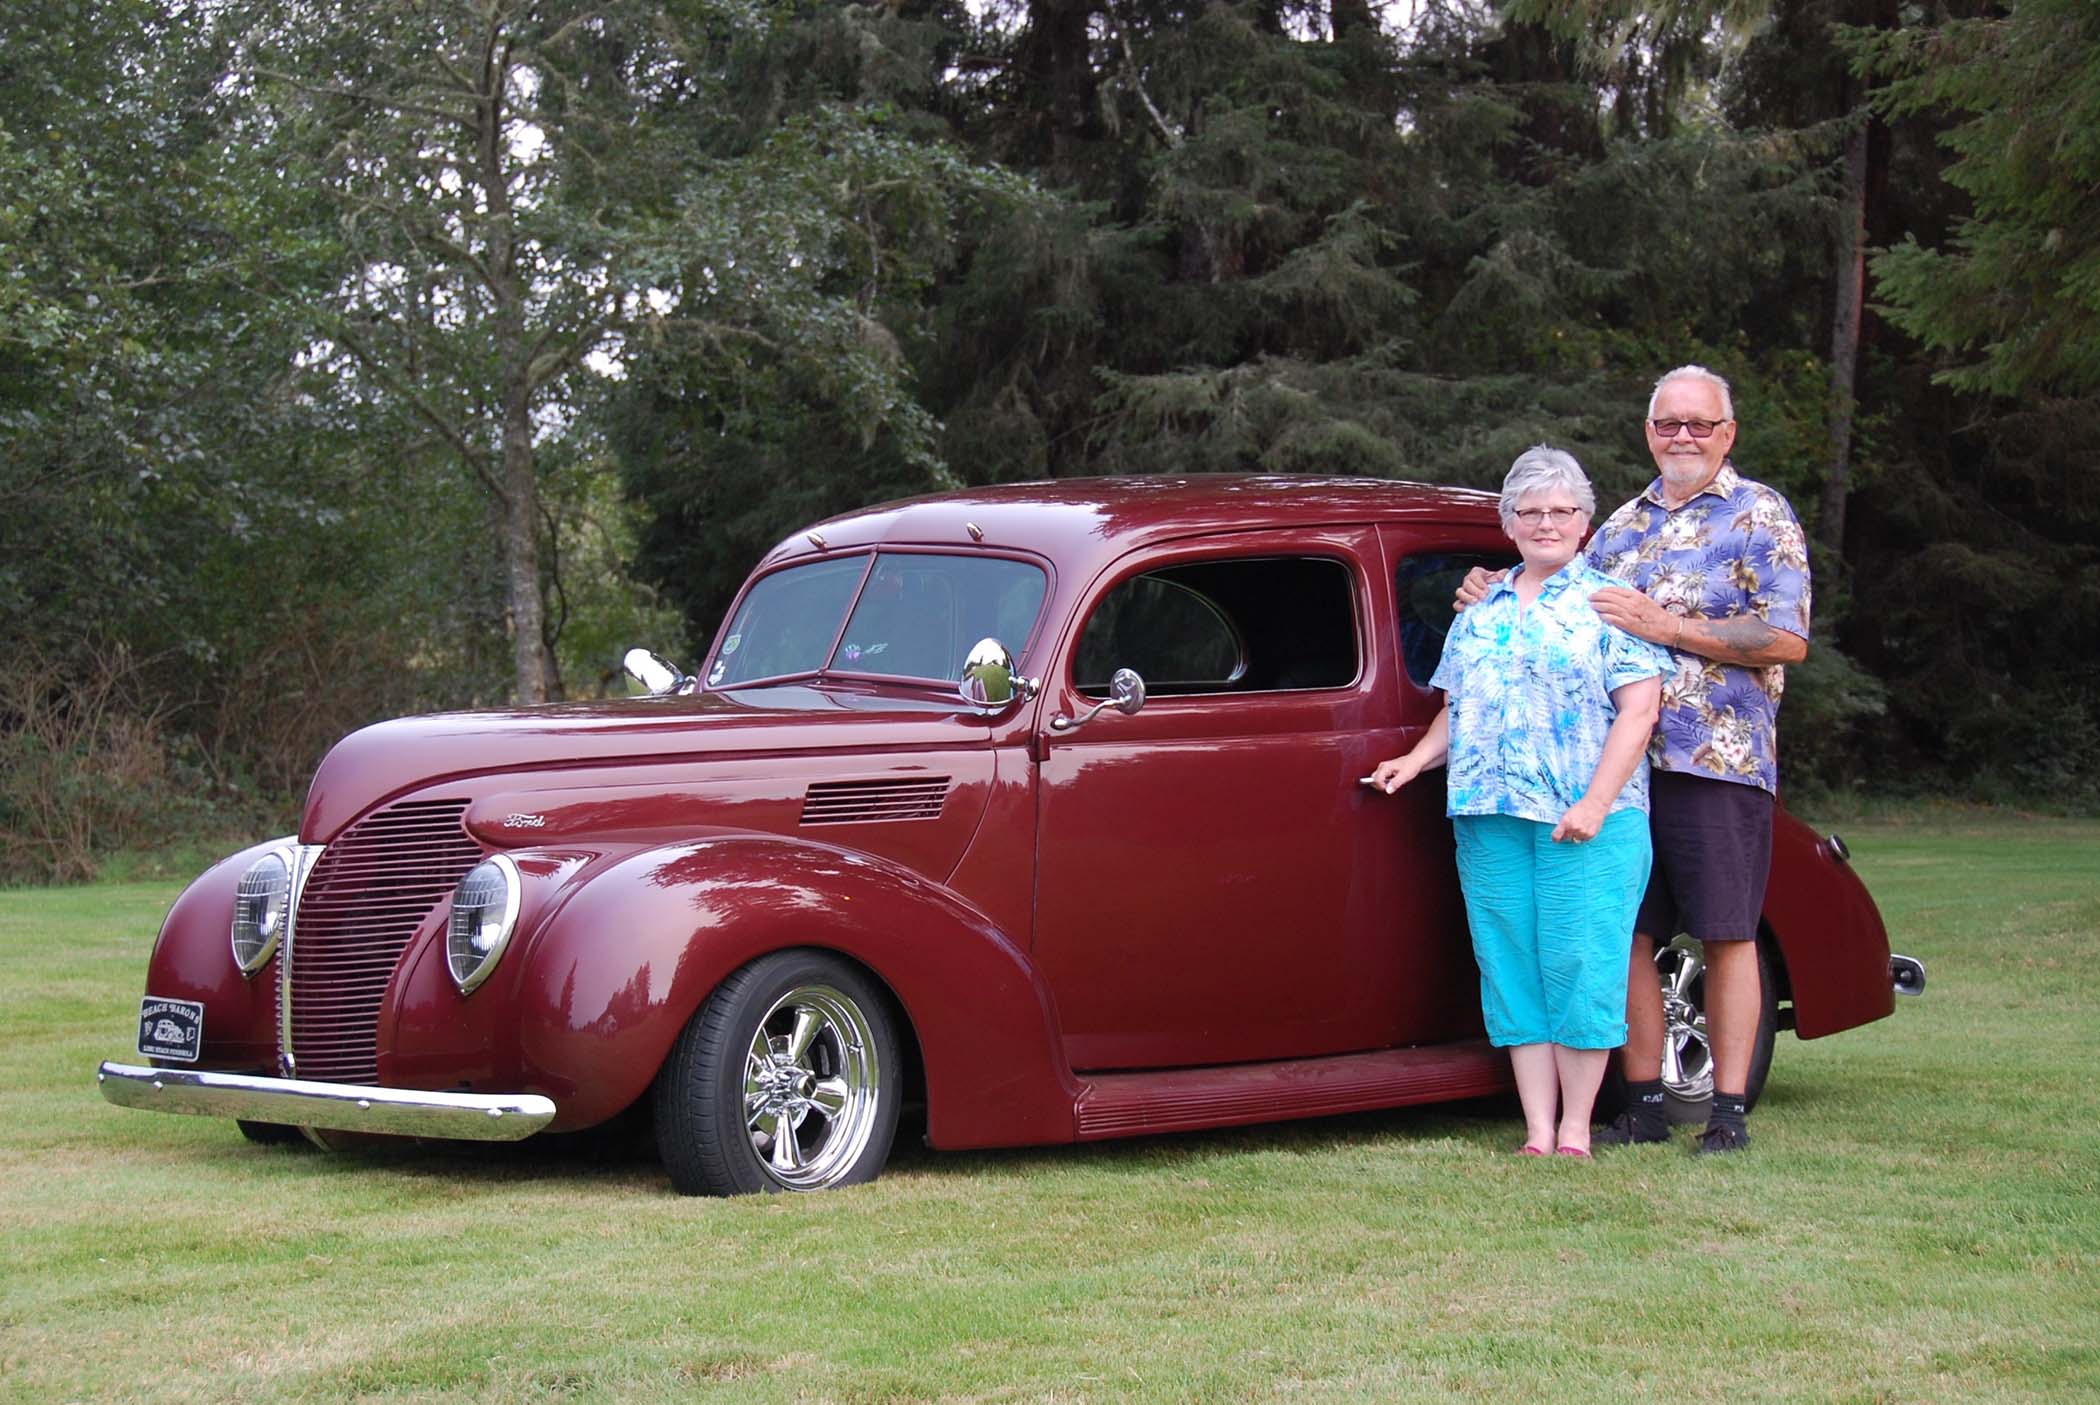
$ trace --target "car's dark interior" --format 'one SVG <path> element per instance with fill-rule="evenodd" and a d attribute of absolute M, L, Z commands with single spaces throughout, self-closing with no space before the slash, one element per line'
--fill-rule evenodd
<path fill-rule="evenodd" d="M 1155 570 L 1123 581 L 1111 590 L 1087 621 L 1074 660 L 1075 683 L 1087 696 L 1106 696 L 1113 671 L 1127 667 L 1141 674 L 1151 695 L 1162 696 L 1333 688 L 1349 685 L 1359 675 L 1358 634 L 1350 570 L 1341 560 L 1313 557 L 1264 557 L 1194 562 Z"/>

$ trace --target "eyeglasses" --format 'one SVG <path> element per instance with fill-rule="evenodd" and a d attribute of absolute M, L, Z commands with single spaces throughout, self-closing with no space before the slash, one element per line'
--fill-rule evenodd
<path fill-rule="evenodd" d="M 1659 418 L 1650 421 L 1651 426 L 1657 437 L 1667 440 L 1675 438 L 1681 430 L 1688 431 L 1692 438 L 1702 440 L 1710 437 L 1722 421 L 1698 419 Z"/>
<path fill-rule="evenodd" d="M 1576 507 L 1517 509 L 1512 515 L 1531 529 L 1548 522 L 1557 527 L 1565 525 L 1583 513 L 1583 509 Z"/>

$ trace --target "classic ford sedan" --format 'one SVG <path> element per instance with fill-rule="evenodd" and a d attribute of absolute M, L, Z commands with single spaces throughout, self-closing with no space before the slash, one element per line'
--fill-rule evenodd
<path fill-rule="evenodd" d="M 615 701 L 393 720 L 347 736 L 318 768 L 297 834 L 229 856 L 175 902 L 152 954 L 137 1031 L 143 1065 L 104 1063 L 101 1091 L 122 1106 L 230 1117 L 253 1139 L 352 1132 L 490 1140 L 588 1128 L 645 1105 L 672 1185 L 684 1193 L 822 1189 L 870 1179 L 886 1162 L 904 1104 L 922 1105 L 926 1140 L 941 1149 L 1060 1143 L 1478 1097 L 1511 1088 L 1507 1059 L 1487 1044 L 1439 784 L 1383 795 L 1362 782 L 1378 761 L 1408 748 L 1439 708 L 1428 684 L 1464 570 L 1510 559 L 1491 494 L 1403 483 L 1218 477 L 1074 480 L 915 499 L 820 522 L 764 557 L 694 677 L 638 650 L 629 662 L 650 695 Z M 1753 1093 L 1763 1085 L 1777 1030 L 1818 1038 L 1883 1017 L 1923 970 L 1889 951 L 1882 922 L 1840 844 L 1780 812 L 1761 948 L 1767 982 Z M 1711 1091 L 1696 944 L 1662 950 L 1669 1023 L 1667 1084 L 1687 1104 Z"/>

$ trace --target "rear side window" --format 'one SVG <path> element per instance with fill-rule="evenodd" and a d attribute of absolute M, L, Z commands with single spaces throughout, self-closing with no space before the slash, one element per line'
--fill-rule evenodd
<path fill-rule="evenodd" d="M 1456 615 L 1452 604 L 1458 587 L 1470 570 L 1478 566 L 1492 571 L 1504 569 L 1513 563 L 1513 557 L 1475 553 L 1432 553 L 1405 558 L 1396 569 L 1396 608 L 1403 661 L 1410 680 L 1426 689 L 1439 664 L 1446 638 Z"/>
<path fill-rule="evenodd" d="M 1106 696 L 1113 671 L 1127 666 L 1143 676 L 1149 694 L 1162 696 L 1333 688 L 1350 685 L 1359 674 L 1358 640 L 1350 569 L 1338 560 L 1311 557 L 1268 557 L 1194 562 L 1146 572 L 1115 585 L 1087 619 L 1074 657 L 1074 682 L 1084 694 Z"/>

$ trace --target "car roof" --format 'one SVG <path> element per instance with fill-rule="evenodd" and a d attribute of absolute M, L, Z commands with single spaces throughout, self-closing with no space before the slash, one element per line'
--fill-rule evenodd
<path fill-rule="evenodd" d="M 1479 490 L 1395 480 L 1219 474 L 1182 477 L 1084 477 L 986 487 L 885 503 L 825 520 L 788 537 L 765 556 L 760 570 L 793 560 L 872 546 L 954 546 L 1030 551 L 1072 568 L 1100 561 L 1149 542 L 1259 528 L 1304 528 L 1400 520 L 1461 522 L 1473 525 L 1495 521 L 1495 494 Z"/>

